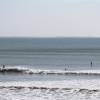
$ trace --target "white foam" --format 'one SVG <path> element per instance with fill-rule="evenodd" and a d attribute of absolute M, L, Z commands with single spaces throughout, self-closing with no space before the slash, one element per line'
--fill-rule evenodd
<path fill-rule="evenodd" d="M 50 70 L 36 69 L 31 69 L 27 67 L 18 66 L 14 66 L 10 67 L 12 66 L 8 66 L 5 68 L 1 68 L 0 71 L 2 71 L 3 70 L 9 72 L 10 71 L 14 72 L 12 71 L 17 72 L 17 71 L 27 74 L 54 74 L 65 75 L 70 74 L 83 75 L 100 75 L 100 69 L 98 70 L 94 69 L 88 70 Z"/>
<path fill-rule="evenodd" d="M 25 71 L 25 73 L 30 74 L 46 74 L 44 75 L 49 74 L 54 74 L 65 75 L 69 75 L 67 74 L 72 75 L 70 74 L 79 75 L 100 75 L 100 69 L 98 70 L 94 69 L 88 70 L 48 70 L 34 69 L 29 69 Z"/>
<path fill-rule="evenodd" d="M 94 80 L 72 80 L 58 81 L 35 81 L 27 82 L 29 81 L 23 82 L 0 82 L 0 87 L 4 87 L 2 86 L 7 87 L 12 87 L 10 86 L 17 87 L 40 87 L 55 88 L 73 88 L 74 89 L 78 88 L 81 89 L 79 88 L 86 89 L 100 89 L 100 80 L 92 79 Z"/>
<path fill-rule="evenodd" d="M 96 89 L 94 90 L 99 89 L 100 89 L 100 79 L 99 81 L 97 80 L 72 80 L 74 81 L 68 80 L 70 81 L 39 81 L 23 82 L 0 82 L 0 87 L 6 87 L 4 88 L 0 88 L 0 100 L 100 100 L 100 91 L 98 92 L 92 92 L 87 90 L 83 90 L 80 92 L 79 93 L 79 89 L 87 89 L 91 90 Z M 47 89 L 48 90 L 34 89 L 30 89 L 27 87 L 39 87 L 56 88 L 60 88 L 54 91 L 51 91 Z M 21 86 L 26 88 L 19 89 L 19 90 L 12 88 L 6 88 L 9 87 L 21 87 Z M 62 88 L 71 88 L 71 90 L 62 90 Z"/>

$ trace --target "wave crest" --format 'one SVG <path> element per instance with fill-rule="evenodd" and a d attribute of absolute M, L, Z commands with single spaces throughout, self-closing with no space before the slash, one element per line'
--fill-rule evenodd
<path fill-rule="evenodd" d="M 100 70 L 48 70 L 34 69 L 19 67 L 7 67 L 5 68 L 0 68 L 0 73 L 15 73 L 28 74 L 38 74 L 42 75 L 40 74 L 47 75 L 56 75 L 54 74 L 59 75 L 100 75 Z"/>

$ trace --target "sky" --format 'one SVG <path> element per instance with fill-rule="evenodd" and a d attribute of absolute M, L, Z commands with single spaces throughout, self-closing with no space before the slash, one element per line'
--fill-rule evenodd
<path fill-rule="evenodd" d="M 100 37 L 100 0 L 0 0 L 0 37 L 4 36 L 9 37 L 52 37 Z"/>

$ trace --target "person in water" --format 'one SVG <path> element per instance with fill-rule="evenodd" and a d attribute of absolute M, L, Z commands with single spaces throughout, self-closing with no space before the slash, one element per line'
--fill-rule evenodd
<path fill-rule="evenodd" d="M 5 67 L 5 65 L 3 65 L 3 70 Z"/>
<path fill-rule="evenodd" d="M 91 64 L 91 68 L 93 64 L 91 60 L 90 66 Z"/>
<path fill-rule="evenodd" d="M 66 71 L 68 69 L 65 68 L 64 70 Z"/>

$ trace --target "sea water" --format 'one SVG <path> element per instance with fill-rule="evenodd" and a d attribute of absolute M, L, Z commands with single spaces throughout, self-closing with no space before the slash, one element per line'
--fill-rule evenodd
<path fill-rule="evenodd" d="M 0 38 L 0 100 L 99 100 L 100 98 L 100 38 Z M 2 66 L 5 65 L 4 67 Z"/>

